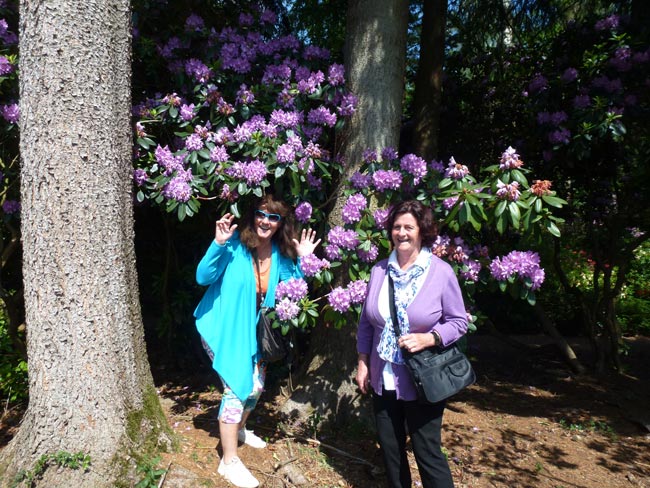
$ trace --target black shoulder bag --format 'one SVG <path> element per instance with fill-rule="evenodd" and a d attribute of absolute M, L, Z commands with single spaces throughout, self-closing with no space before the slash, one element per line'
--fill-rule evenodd
<path fill-rule="evenodd" d="M 401 350 L 406 366 L 416 387 L 419 401 L 423 403 L 435 403 L 445 400 L 475 382 L 476 376 L 468 359 L 454 343 L 447 347 L 434 346 L 415 353 L 411 353 L 405 349 Z M 394 284 L 392 278 L 388 274 L 389 284 L 389 304 L 394 333 L 398 340 L 400 336 L 400 331 L 395 309 L 394 296 Z"/>
<path fill-rule="evenodd" d="M 267 315 L 270 309 L 262 306 L 263 296 L 260 292 L 257 298 L 259 310 L 259 316 L 256 329 L 256 334 L 258 347 L 262 360 L 269 362 L 274 362 L 282 360 L 287 354 L 287 349 L 280 327 L 274 328 L 273 323 Z M 255 262 L 257 270 L 257 276 L 258 285 L 261 291 L 260 269 L 258 257 L 255 253 Z"/>

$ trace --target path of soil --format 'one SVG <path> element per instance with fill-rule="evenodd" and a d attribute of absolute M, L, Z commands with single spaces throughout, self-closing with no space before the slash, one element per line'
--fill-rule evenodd
<path fill-rule="evenodd" d="M 574 377 L 558 357 L 554 348 L 544 336 L 516 337 L 516 343 L 488 336 L 471 336 L 470 353 L 479 381 L 449 402 L 443 430 L 443 443 L 448 456 L 457 488 L 501 487 L 506 488 L 650 488 L 650 338 L 628 338 L 629 354 L 625 361 L 627 374 L 598 377 Z M 379 450 L 372 433 L 358 423 L 343 432 L 325 432 L 315 417 L 303 425 L 286 425 L 274 409 L 283 396 L 267 392 L 247 425 L 268 440 L 267 449 L 258 450 L 242 445 L 239 455 L 264 487 L 377 488 L 385 486 Z M 231 487 L 216 472 L 219 460 L 217 414 L 221 395 L 211 383 L 216 377 L 208 370 L 204 376 L 181 381 L 159 370 L 154 370 L 160 397 L 170 423 L 180 440 L 178 452 L 163 455 L 160 465 L 168 471 L 158 483 L 160 488 Z M 17 422 L 6 422 L 0 425 L 0 449 L 15 432 Z M 583 341 L 571 341 L 581 358 L 588 358 L 588 349 Z M 409 451 L 415 487 L 420 486 L 414 459 Z"/>
<path fill-rule="evenodd" d="M 554 348 L 545 337 L 517 337 L 518 345 L 488 336 L 476 336 L 471 338 L 470 351 L 479 379 L 477 384 L 455 397 L 446 410 L 443 438 L 457 488 L 483 487 L 596 488 L 650 487 L 650 370 L 646 367 L 650 354 L 650 338 L 629 339 L 630 350 L 626 362 L 629 368 L 626 374 L 575 378 L 557 356 Z M 346 432 L 331 433 L 319 431 L 317 421 L 309 425 L 283 425 L 273 408 L 282 397 L 270 398 L 266 396 L 248 425 L 268 439 L 269 445 L 264 451 L 241 446 L 240 456 L 264 487 L 304 486 L 377 488 L 385 486 L 379 451 L 372 433 L 357 426 Z M 230 486 L 215 473 L 219 459 L 217 417 L 220 395 L 214 388 L 199 388 L 167 383 L 159 387 L 171 425 L 182 439 L 180 452 L 164 456 L 162 466 L 169 469 L 162 487 Z M 588 349 L 583 341 L 572 342 L 581 357 L 588 357 Z M 409 451 L 415 486 L 420 486 L 414 459 Z M 306 440 L 315 435 L 322 445 Z M 286 432 L 299 433 L 301 438 L 290 437 Z"/>

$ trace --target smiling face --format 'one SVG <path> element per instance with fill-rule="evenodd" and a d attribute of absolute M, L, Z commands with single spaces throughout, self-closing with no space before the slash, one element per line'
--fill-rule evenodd
<path fill-rule="evenodd" d="M 263 212 L 256 212 L 254 218 L 255 230 L 260 241 L 269 241 L 277 231 L 281 225 L 280 221 L 275 218 L 273 213 L 268 210 L 266 205 L 262 205 L 259 209 Z"/>
<path fill-rule="evenodd" d="M 405 256 L 410 256 L 419 253 L 421 248 L 422 242 L 420 234 L 420 229 L 416 218 L 410 213 L 399 214 L 395 219 L 391 231 L 391 237 L 394 247 L 398 254 Z"/>

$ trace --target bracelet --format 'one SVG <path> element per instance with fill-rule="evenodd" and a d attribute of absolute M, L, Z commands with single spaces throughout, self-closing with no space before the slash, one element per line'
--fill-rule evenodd
<path fill-rule="evenodd" d="M 434 336 L 434 346 L 437 346 L 442 344 L 442 340 L 440 334 L 436 331 L 435 330 L 430 333 Z"/>

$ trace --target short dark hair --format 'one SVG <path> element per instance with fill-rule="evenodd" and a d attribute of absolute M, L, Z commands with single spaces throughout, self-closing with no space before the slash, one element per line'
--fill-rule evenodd
<path fill-rule="evenodd" d="M 395 204 L 391 209 L 386 222 L 386 227 L 390 237 L 394 223 L 398 216 L 405 214 L 411 214 L 416 220 L 419 228 L 422 245 L 427 246 L 432 246 L 438 235 L 438 228 L 433 216 L 433 212 L 431 207 L 426 206 L 419 201 L 415 200 L 409 200 Z"/>

